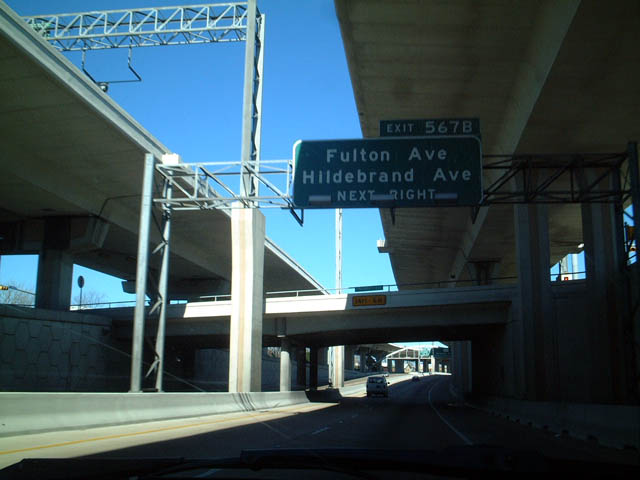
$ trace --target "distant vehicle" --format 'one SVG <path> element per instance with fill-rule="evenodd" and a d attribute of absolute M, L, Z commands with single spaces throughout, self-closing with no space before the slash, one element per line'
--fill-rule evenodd
<path fill-rule="evenodd" d="M 382 395 L 388 398 L 388 383 L 386 379 L 382 376 L 373 376 L 368 378 L 366 387 L 367 397 L 374 395 Z"/>

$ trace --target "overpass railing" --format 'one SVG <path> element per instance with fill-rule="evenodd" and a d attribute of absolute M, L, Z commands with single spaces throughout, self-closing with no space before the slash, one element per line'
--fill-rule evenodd
<path fill-rule="evenodd" d="M 384 292 L 396 292 L 402 289 L 408 290 L 417 289 L 440 288 L 466 286 L 478 286 L 476 281 L 472 280 L 442 280 L 444 281 L 397 284 L 391 284 L 334 288 L 287 290 L 266 292 L 264 296 L 268 298 L 281 297 L 293 297 L 334 294 L 350 294 Z M 79 305 L 71 305 L 70 310 L 75 311 L 97 309 L 107 309 L 129 307 L 135 306 L 135 299 L 125 301 L 112 301 L 91 303 Z M 551 282 L 567 282 L 584 280 L 586 272 L 564 272 L 560 275 L 556 272 L 550 273 Z M 231 294 L 224 294 L 220 295 L 206 295 L 198 297 L 198 301 L 231 301 Z M 494 285 L 498 282 L 513 283 L 518 280 L 516 276 L 505 276 L 491 279 Z M 189 300 L 173 300 L 168 303 L 172 305 L 187 304 Z M 147 299 L 146 306 L 151 306 L 151 302 Z M 24 306 L 34 307 L 33 304 Z"/>
<path fill-rule="evenodd" d="M 315 295 L 340 294 L 351 294 L 381 292 L 396 292 L 402 289 L 410 290 L 415 289 L 441 288 L 467 286 L 478 286 L 475 280 L 443 280 L 441 281 L 398 284 L 390 284 L 366 286 L 358 286 L 338 288 L 307 289 L 274 291 L 266 292 L 264 296 L 268 298 L 281 297 L 295 297 Z M 70 310 L 75 311 L 82 310 L 119 308 L 135 306 L 135 299 L 126 301 L 115 301 L 101 302 L 71 306 Z M 563 272 L 561 276 L 557 273 L 550 273 L 551 282 L 563 282 L 584 280 L 586 272 Z M 206 295 L 198 297 L 198 301 L 231 301 L 231 294 L 224 294 L 220 295 Z M 518 280 L 516 276 L 507 276 L 492 278 L 493 285 L 497 282 L 514 283 Z M 188 304 L 189 300 L 171 300 L 170 305 Z M 152 306 L 147 299 L 146 306 Z"/>
<path fill-rule="evenodd" d="M 281 297 L 295 297 L 315 295 L 340 294 L 351 294 L 381 292 L 396 292 L 402 289 L 442 288 L 458 286 L 477 286 L 477 282 L 470 280 L 442 280 L 444 281 L 397 284 L 392 284 L 335 288 L 288 290 L 266 292 L 264 296 L 268 298 Z M 108 301 L 91 303 L 73 304 L 69 307 L 71 311 L 82 311 L 98 309 L 106 309 L 134 307 L 136 300 L 126 300 L 124 301 Z M 587 272 L 581 271 L 579 272 L 564 272 L 560 274 L 556 272 L 550 273 L 551 282 L 567 282 L 584 280 Z M 231 301 L 231 294 L 223 294 L 219 295 L 206 295 L 198 297 L 198 301 Z M 517 276 L 493 277 L 492 282 L 516 283 Z M 170 300 L 169 305 L 187 304 L 190 300 L 182 299 L 180 300 Z M 34 308 L 34 303 L 14 305 L 18 306 Z M 151 303 L 147 298 L 145 306 L 150 307 Z M 0 297 L 0 304 L 4 303 Z"/>

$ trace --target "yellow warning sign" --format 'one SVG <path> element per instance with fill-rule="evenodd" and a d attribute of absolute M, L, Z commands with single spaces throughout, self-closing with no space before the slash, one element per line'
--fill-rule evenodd
<path fill-rule="evenodd" d="M 352 306 L 358 307 L 361 306 L 373 306 L 386 305 L 386 295 L 362 295 L 358 296 L 352 296 Z"/>

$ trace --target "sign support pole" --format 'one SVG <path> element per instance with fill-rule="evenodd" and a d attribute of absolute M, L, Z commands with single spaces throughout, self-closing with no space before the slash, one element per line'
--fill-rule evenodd
<path fill-rule="evenodd" d="M 148 264 L 150 224 L 151 219 L 153 176 L 155 164 L 154 154 L 146 153 L 145 160 L 141 200 L 138 245 L 136 282 L 136 303 L 134 311 L 134 320 L 132 342 L 130 392 L 140 392 L 141 388 L 144 329 L 145 303 Z"/>
<path fill-rule="evenodd" d="M 340 208 L 336 210 L 335 222 L 336 246 L 336 293 L 341 295 L 342 291 L 342 235 L 343 213 L 342 209 Z M 332 385 L 335 388 L 340 388 L 344 386 L 344 346 L 334 346 L 332 350 L 333 363 L 332 374 L 333 372 Z"/>

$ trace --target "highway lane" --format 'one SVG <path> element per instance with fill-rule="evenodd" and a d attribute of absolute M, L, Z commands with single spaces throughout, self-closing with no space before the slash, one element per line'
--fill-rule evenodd
<path fill-rule="evenodd" d="M 637 452 L 605 448 L 593 443 L 565 437 L 493 416 L 465 405 L 454 397 L 451 390 L 451 377 L 446 375 L 432 375 L 415 382 L 407 381 L 391 385 L 389 398 L 356 395 L 343 398 L 340 403 L 323 408 L 253 423 L 232 428 L 226 428 L 193 436 L 113 451 L 101 455 L 111 457 L 235 457 L 244 449 L 295 448 L 377 448 L 399 450 L 431 449 L 438 450 L 451 446 L 478 445 L 496 445 L 519 450 L 536 451 L 547 455 L 566 458 L 634 463 L 638 462 Z"/>
<path fill-rule="evenodd" d="M 340 402 L 309 403 L 265 411 L 246 412 L 97 429 L 81 432 L 63 432 L 7 439 L 5 448 L 0 448 L 0 462 L 6 466 L 25 457 L 35 458 L 87 456 L 117 458 L 217 458 L 238 456 L 243 449 L 338 448 L 405 450 L 440 450 L 450 446 L 479 445 L 496 445 L 518 450 L 537 452 L 556 457 L 638 464 L 638 452 L 603 448 L 594 443 L 560 436 L 493 416 L 468 406 L 456 399 L 451 390 L 451 377 L 447 375 L 423 376 L 419 382 L 399 381 L 402 377 L 392 377 L 389 397 L 368 398 L 361 393 L 342 398 Z M 213 478 L 221 472 L 211 470 Z"/>

